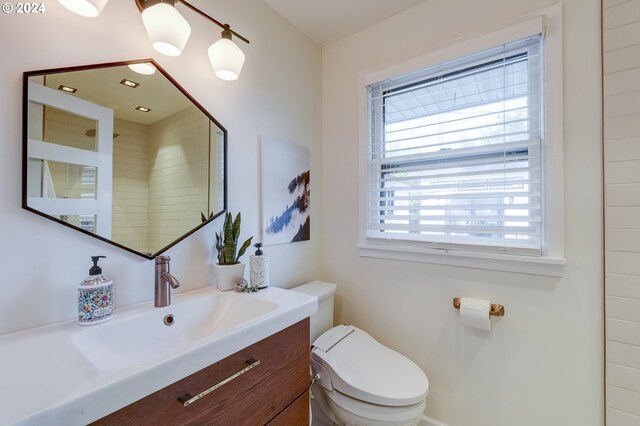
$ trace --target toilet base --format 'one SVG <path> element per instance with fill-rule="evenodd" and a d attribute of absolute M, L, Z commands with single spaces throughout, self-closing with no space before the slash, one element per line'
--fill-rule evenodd
<path fill-rule="evenodd" d="M 334 426 L 339 425 L 338 421 L 332 414 L 326 400 L 324 393 L 318 385 L 314 384 L 311 390 L 311 397 L 310 401 L 311 405 L 311 426 Z"/>
<path fill-rule="evenodd" d="M 322 387 L 314 385 L 312 389 L 314 397 L 312 401 L 312 426 L 416 426 L 420 422 L 426 406 L 426 401 L 406 407 L 384 407 L 359 401 L 335 391 L 327 392 Z"/>

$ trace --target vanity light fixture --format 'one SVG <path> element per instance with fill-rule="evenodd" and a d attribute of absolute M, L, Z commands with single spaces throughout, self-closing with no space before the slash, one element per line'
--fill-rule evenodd
<path fill-rule="evenodd" d="M 173 56 L 180 55 L 189 37 L 191 30 L 189 24 L 174 6 L 179 3 L 222 28 L 221 38 L 209 47 L 208 54 L 210 61 L 216 75 L 220 78 L 226 80 L 237 80 L 245 60 L 245 56 L 241 49 L 232 41 L 232 35 L 247 43 L 249 40 L 232 30 L 229 24 L 223 24 L 200 10 L 185 0 L 134 0 L 141 11 L 144 25 L 155 49 L 161 53 Z"/>
<path fill-rule="evenodd" d="M 137 106 L 135 109 L 142 112 L 150 112 L 151 110 L 152 109 L 142 106 Z"/>
<path fill-rule="evenodd" d="M 68 93 L 76 93 L 77 91 L 77 89 L 69 86 L 64 85 L 60 85 L 57 89 Z"/>
<path fill-rule="evenodd" d="M 236 80 L 241 72 L 245 60 L 245 56 L 241 49 L 232 41 L 232 35 L 248 44 L 249 40 L 231 29 L 229 24 L 224 24 L 208 15 L 185 0 L 134 0 L 141 13 L 144 26 L 155 50 L 169 56 L 179 56 L 182 52 L 191 33 L 191 27 L 187 21 L 175 7 L 179 3 L 222 28 L 221 38 L 212 44 L 207 51 L 210 61 L 216 75 L 223 80 Z M 108 0 L 58 0 L 64 7 L 82 16 L 96 16 L 101 12 Z"/>
<path fill-rule="evenodd" d="M 119 83 L 127 87 L 134 88 L 136 88 L 141 84 L 127 79 L 122 79 Z"/>

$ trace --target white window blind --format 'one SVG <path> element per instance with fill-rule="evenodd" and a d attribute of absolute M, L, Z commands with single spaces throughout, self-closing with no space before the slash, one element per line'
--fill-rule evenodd
<path fill-rule="evenodd" d="M 421 71 L 369 85 L 369 132 L 366 238 L 420 241 L 432 248 L 472 250 L 537 256 L 544 255 L 544 188 L 541 153 L 541 93 L 540 36 L 538 35 L 434 66 Z"/>

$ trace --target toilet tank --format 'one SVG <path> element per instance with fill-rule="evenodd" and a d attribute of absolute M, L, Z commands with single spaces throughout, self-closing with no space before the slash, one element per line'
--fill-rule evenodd
<path fill-rule="evenodd" d="M 290 290 L 317 297 L 318 303 L 318 312 L 310 317 L 310 342 L 312 343 L 323 333 L 333 327 L 333 317 L 334 295 L 337 285 L 333 283 L 318 281 L 313 281 L 290 289 Z"/>

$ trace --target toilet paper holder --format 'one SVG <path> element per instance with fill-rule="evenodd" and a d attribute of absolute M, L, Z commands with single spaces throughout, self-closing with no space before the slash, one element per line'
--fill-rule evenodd
<path fill-rule="evenodd" d="M 505 310 L 503 305 L 497 304 L 491 304 L 490 307 L 490 316 L 500 316 L 500 317 L 505 315 Z M 460 309 L 461 299 L 462 298 L 456 297 L 453 300 L 453 307 L 456 309 Z"/>

